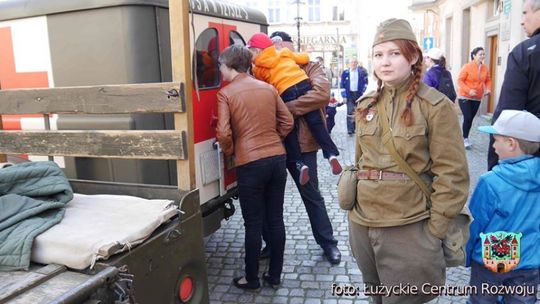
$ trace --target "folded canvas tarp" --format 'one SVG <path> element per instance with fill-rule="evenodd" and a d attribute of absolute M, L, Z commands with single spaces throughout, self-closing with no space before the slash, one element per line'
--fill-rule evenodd
<path fill-rule="evenodd" d="M 53 162 L 28 162 L 0 169 L 0 271 L 7 271 L 21 269 L 28 269 L 30 262 L 31 247 L 35 237 L 61 221 L 64 214 L 64 205 L 73 198 L 73 193 L 68 181 L 60 168 Z"/>

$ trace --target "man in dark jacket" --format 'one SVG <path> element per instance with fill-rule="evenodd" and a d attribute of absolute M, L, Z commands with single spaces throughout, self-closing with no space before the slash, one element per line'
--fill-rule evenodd
<path fill-rule="evenodd" d="M 350 61 L 350 69 L 344 70 L 341 76 L 341 88 L 344 89 L 342 95 L 347 101 L 347 126 L 348 134 L 351 135 L 355 132 L 355 124 L 354 111 L 356 107 L 356 102 L 363 94 L 367 88 L 368 80 L 367 71 L 360 65 L 359 67 L 357 58 L 352 58 Z"/>
<path fill-rule="evenodd" d="M 535 115 L 540 118 L 540 0 L 526 0 L 523 5 L 522 25 L 529 39 L 522 42 L 515 47 L 508 56 L 507 67 L 502 88 L 497 106 L 493 116 L 493 123 L 496 121 L 502 111 L 507 109 L 520 110 L 525 110 Z M 498 163 L 498 158 L 492 146 L 493 142 L 493 136 L 491 136 L 488 154 L 488 170 L 490 170 Z M 540 151 L 537 151 L 536 156 L 540 157 Z"/>

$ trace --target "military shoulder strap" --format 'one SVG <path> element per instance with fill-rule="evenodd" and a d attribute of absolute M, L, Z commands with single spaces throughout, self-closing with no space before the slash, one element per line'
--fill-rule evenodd
<path fill-rule="evenodd" d="M 431 202 L 430 198 L 431 194 L 427 186 L 421 179 L 418 175 L 402 157 L 398 153 L 395 147 L 391 130 L 386 112 L 385 107 L 382 103 L 377 103 L 377 107 L 379 112 L 379 121 L 381 125 L 382 129 L 382 139 L 383 143 L 388 150 L 388 151 L 399 166 L 420 188 L 425 195 L 427 199 L 428 209 L 432 208 L 431 207 Z"/>
<path fill-rule="evenodd" d="M 446 96 L 442 93 L 437 90 L 426 85 L 422 83 L 421 83 L 417 92 L 417 96 L 429 103 L 433 105 L 436 105 L 445 99 Z"/>

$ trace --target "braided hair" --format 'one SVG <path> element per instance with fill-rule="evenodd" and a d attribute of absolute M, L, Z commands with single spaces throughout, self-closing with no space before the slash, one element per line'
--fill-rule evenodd
<path fill-rule="evenodd" d="M 412 107 L 411 105 L 418 90 L 421 79 L 423 54 L 417 43 L 410 40 L 399 39 L 393 41 L 398 47 L 405 58 L 410 62 L 417 58 L 417 60 L 411 67 L 411 74 L 412 82 L 409 87 L 406 98 L 407 104 L 400 117 L 402 123 L 406 126 L 412 125 L 413 121 Z M 377 89 L 372 101 L 364 108 L 358 108 L 356 111 L 357 118 L 364 122 L 367 122 L 366 117 L 370 109 L 374 107 L 379 102 L 379 98 L 382 90 L 383 81 L 374 74 L 377 79 Z"/>

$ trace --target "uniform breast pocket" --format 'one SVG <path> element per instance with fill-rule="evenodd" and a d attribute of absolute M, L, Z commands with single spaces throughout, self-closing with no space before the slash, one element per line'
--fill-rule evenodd
<path fill-rule="evenodd" d="M 377 122 L 375 121 L 371 121 L 373 122 L 363 123 L 358 123 L 357 121 L 357 132 L 359 137 L 370 136 L 374 136 L 377 129 Z"/>
<path fill-rule="evenodd" d="M 411 125 L 413 126 L 398 128 L 394 129 L 393 132 L 394 138 L 396 142 L 396 147 L 399 143 L 408 144 L 412 144 L 416 145 L 423 144 L 425 145 L 427 140 L 427 128 L 423 125 Z"/>

